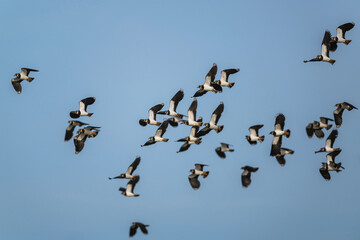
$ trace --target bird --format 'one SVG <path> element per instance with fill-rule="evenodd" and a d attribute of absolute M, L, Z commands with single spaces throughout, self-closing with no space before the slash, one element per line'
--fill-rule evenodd
<path fill-rule="evenodd" d="M 226 159 L 226 155 L 225 152 L 234 152 L 234 149 L 230 149 L 229 145 L 230 147 L 230 145 L 225 143 L 221 143 L 221 146 L 216 148 L 215 151 L 218 155 L 219 157 L 224 159 L 225 157 Z"/>
<path fill-rule="evenodd" d="M 202 117 L 196 120 L 197 101 L 197 100 L 198 99 L 194 98 L 193 101 L 190 106 L 188 110 L 188 120 L 182 120 L 182 123 L 186 125 L 193 126 L 202 126 L 203 122 L 202 121 Z"/>
<path fill-rule="evenodd" d="M 174 127 L 176 127 L 178 126 L 178 122 L 181 122 L 184 115 L 177 113 L 176 110 L 179 103 L 183 98 L 184 97 L 184 93 L 182 89 L 180 89 L 173 97 L 170 101 L 169 108 L 169 110 L 158 112 L 158 114 L 167 115 L 172 116 L 172 118 L 169 118 L 169 124 Z"/>
<path fill-rule="evenodd" d="M 66 129 L 65 137 L 64 141 L 68 141 L 72 138 L 73 134 L 73 132 L 76 126 L 81 127 L 85 125 L 89 125 L 86 123 L 84 123 L 80 121 L 74 121 L 70 120 L 69 122 L 68 120 L 69 125 Z"/>
<path fill-rule="evenodd" d="M 31 71 L 36 72 L 38 72 L 38 70 L 27 68 L 21 68 L 21 72 L 20 73 L 16 73 L 14 74 L 15 78 L 14 77 L 11 81 L 14 88 L 17 93 L 19 94 L 22 92 L 22 88 L 21 83 L 24 79 L 25 80 L 29 82 L 31 82 L 35 79 L 32 77 L 30 77 L 28 76 Z"/>
<path fill-rule="evenodd" d="M 157 142 L 162 142 L 160 141 L 167 142 L 168 142 L 169 139 L 162 138 L 162 137 L 166 131 L 166 130 L 168 126 L 168 121 L 166 120 L 165 119 L 161 125 L 160 125 L 155 134 L 155 136 L 149 137 L 149 140 L 143 145 L 141 145 L 141 147 L 151 145 L 156 143 Z"/>
<path fill-rule="evenodd" d="M 330 121 L 335 121 L 332 119 L 324 117 L 320 117 L 319 127 L 322 128 L 326 128 L 324 129 L 329 130 L 332 126 L 332 124 L 327 123 Z"/>
<path fill-rule="evenodd" d="M 87 135 L 83 133 L 79 133 L 81 134 L 76 135 L 73 140 L 74 141 L 75 149 L 75 154 L 76 154 L 80 153 L 83 149 L 85 144 L 86 138 L 87 140 Z"/>
<path fill-rule="evenodd" d="M 318 151 L 315 151 L 315 153 L 324 152 L 330 152 L 342 150 L 339 148 L 333 148 L 333 145 L 338 135 L 338 132 L 335 128 L 330 134 L 326 140 L 325 145 L 326 146 L 322 148 Z"/>
<path fill-rule="evenodd" d="M 315 121 L 314 123 L 309 123 L 306 127 L 306 132 L 308 137 L 310 138 L 313 136 L 314 132 L 316 136 L 321 139 L 322 138 L 324 137 L 324 133 L 319 126 L 320 126 L 320 123 Z"/>
<path fill-rule="evenodd" d="M 119 191 L 123 192 L 121 194 L 128 197 L 137 197 L 141 195 L 137 194 L 134 194 L 134 189 L 140 178 L 139 174 L 138 176 L 137 174 L 136 177 L 132 179 L 127 183 L 126 188 L 126 189 L 121 187 L 120 186 Z"/>
<path fill-rule="evenodd" d="M 80 108 L 79 110 L 73 111 L 70 112 L 70 117 L 73 118 L 79 118 L 81 116 L 86 116 L 90 117 L 94 114 L 92 113 L 88 113 L 87 110 L 88 105 L 92 105 L 95 102 L 96 98 L 94 97 L 90 97 L 83 99 L 79 102 Z"/>
<path fill-rule="evenodd" d="M 259 168 L 258 167 L 244 166 L 245 167 L 240 168 L 244 170 L 241 175 L 242 177 L 242 185 L 245 189 L 246 188 L 251 184 L 251 174 L 252 172 L 256 172 Z"/>
<path fill-rule="evenodd" d="M 236 73 L 240 71 L 240 69 L 236 68 L 238 69 L 226 69 L 222 71 L 221 72 L 221 76 L 220 80 L 215 81 L 215 83 L 223 87 L 227 87 L 232 88 L 234 86 L 235 82 L 229 83 L 228 80 L 229 75 Z"/>
<path fill-rule="evenodd" d="M 124 179 L 122 178 L 129 179 L 134 179 L 139 175 L 132 175 L 133 173 L 136 169 L 139 164 L 141 159 L 140 157 L 136 157 L 136 158 L 128 168 L 126 172 L 121 174 L 118 176 L 111 178 L 110 177 L 108 178 L 109 180 L 116 179 Z"/>
<path fill-rule="evenodd" d="M 197 135 L 198 133 L 199 127 L 197 126 L 193 126 L 190 131 L 190 135 L 187 137 L 177 140 L 177 142 L 184 142 L 184 143 L 181 147 L 177 153 L 182 152 L 188 150 L 191 145 L 194 144 L 200 144 L 202 139 Z"/>
<path fill-rule="evenodd" d="M 320 173 L 323 177 L 325 180 L 329 181 L 331 177 L 330 176 L 329 171 L 334 171 L 339 172 L 341 171 L 340 168 L 345 169 L 345 168 L 340 165 L 342 165 L 341 162 L 337 163 L 335 163 L 335 158 L 341 151 L 342 150 L 339 150 L 335 151 L 328 153 L 326 157 L 327 161 L 326 163 L 322 163 L 322 168 L 319 169 Z"/>
<path fill-rule="evenodd" d="M 150 226 L 148 225 L 146 225 L 142 223 L 138 222 L 132 222 L 132 225 L 130 227 L 129 236 L 132 237 L 136 234 L 138 228 L 140 228 L 140 230 L 141 230 L 143 234 L 148 234 L 148 230 L 146 228 Z"/>
<path fill-rule="evenodd" d="M 284 130 L 285 120 L 285 116 L 281 113 L 277 115 L 275 123 L 275 131 L 270 132 L 271 135 L 277 136 L 284 135 L 288 138 L 290 137 L 290 130 Z"/>
<path fill-rule="evenodd" d="M 252 145 L 258 144 L 257 143 L 258 140 L 260 143 L 264 141 L 264 136 L 259 136 L 259 129 L 263 127 L 265 125 L 261 124 L 259 125 L 254 125 L 249 128 L 250 135 L 248 136 L 246 136 L 247 141 Z"/>
<path fill-rule="evenodd" d="M 336 30 L 337 30 L 337 36 L 332 38 L 332 40 L 338 43 L 343 43 L 347 45 L 353 40 L 349 40 L 345 39 L 345 33 L 350 30 L 355 26 L 355 23 L 351 22 L 350 22 L 339 26 Z"/>
<path fill-rule="evenodd" d="M 146 126 L 147 124 L 159 126 L 161 125 L 161 122 L 156 121 L 156 114 L 163 108 L 164 104 L 162 103 L 160 104 L 158 104 L 149 109 L 148 114 L 149 112 L 149 118 L 147 119 L 141 119 L 139 120 L 139 124 L 142 126 Z"/>
<path fill-rule="evenodd" d="M 286 148 L 280 148 L 280 149 L 279 153 L 275 155 L 276 158 L 278 162 L 281 166 L 284 166 L 286 164 L 286 160 L 285 160 L 284 156 L 290 154 L 294 154 L 294 151 L 290 149 Z"/>
<path fill-rule="evenodd" d="M 98 134 L 100 130 L 98 129 L 102 127 L 91 126 L 87 126 L 87 127 L 80 129 L 76 132 L 79 134 L 83 134 L 82 133 L 86 135 L 87 137 L 92 138 L 96 137 Z"/>
<path fill-rule="evenodd" d="M 211 91 L 215 93 L 220 92 L 222 92 L 222 87 L 216 83 L 214 81 L 217 71 L 217 66 L 215 62 L 212 67 L 207 74 L 205 78 L 205 82 L 203 85 L 199 85 L 198 88 L 200 88 L 194 95 L 193 97 L 196 97 L 201 96 L 205 94 L 209 91 Z"/>
<path fill-rule="evenodd" d="M 331 46 L 331 34 L 329 31 L 325 31 L 325 32 L 321 47 L 321 55 L 318 55 L 317 57 L 310 60 L 304 60 L 304 63 L 316 61 L 330 62 L 329 63 L 333 64 L 337 61 L 330 58 L 329 53 L 330 47 L 335 48 Z"/>
<path fill-rule="evenodd" d="M 224 126 L 225 125 L 217 125 L 218 122 L 224 109 L 224 104 L 225 103 L 221 102 L 212 114 L 211 118 L 209 123 L 205 123 L 204 125 L 205 127 L 199 131 L 198 135 L 201 137 L 207 134 L 212 130 L 215 130 L 217 134 L 218 133 L 219 133 L 223 130 Z"/>
<path fill-rule="evenodd" d="M 341 103 L 339 103 L 334 106 L 338 108 L 336 109 L 335 109 L 333 113 L 336 126 L 336 127 L 340 127 L 342 124 L 342 115 L 344 110 L 347 109 L 349 111 L 353 110 L 354 109 L 358 109 L 358 108 L 349 103 L 345 102 Z"/>
<path fill-rule="evenodd" d="M 190 171 L 191 173 L 188 177 L 191 187 L 195 190 L 199 189 L 200 187 L 200 183 L 198 179 L 199 176 L 201 175 L 204 179 L 209 175 L 209 171 L 203 171 L 203 167 L 209 165 L 201 164 L 197 164 L 199 163 L 195 164 L 195 169 L 191 169 Z"/>

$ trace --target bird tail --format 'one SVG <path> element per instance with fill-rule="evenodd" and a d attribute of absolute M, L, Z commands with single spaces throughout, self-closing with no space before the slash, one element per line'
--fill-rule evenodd
<path fill-rule="evenodd" d="M 205 178 L 209 175 L 209 171 L 206 171 L 202 173 L 203 178 Z"/>
<path fill-rule="evenodd" d="M 88 115 L 86 116 L 90 117 L 95 113 L 88 113 Z"/>
<path fill-rule="evenodd" d="M 229 88 L 232 88 L 235 84 L 235 82 L 231 83 L 229 83 Z"/>
<path fill-rule="evenodd" d="M 330 63 L 333 65 L 336 61 L 337 60 L 330 59 L 329 62 Z"/>
<path fill-rule="evenodd" d="M 216 133 L 219 133 L 223 130 L 224 126 L 225 125 L 222 125 L 218 127 L 220 128 L 216 130 Z"/>
<path fill-rule="evenodd" d="M 264 136 L 260 136 L 258 140 L 259 140 L 260 143 L 264 141 Z"/>
<path fill-rule="evenodd" d="M 290 134 L 291 132 L 289 128 L 288 130 L 286 130 L 285 134 L 288 139 L 290 136 Z"/>
<path fill-rule="evenodd" d="M 347 45 L 353 40 L 345 40 L 345 44 Z"/>
<path fill-rule="evenodd" d="M 30 77 L 29 77 L 27 80 L 29 82 L 31 82 L 35 79 Z"/>
<path fill-rule="evenodd" d="M 164 142 L 168 142 L 169 139 L 163 139 Z"/>
<path fill-rule="evenodd" d="M 332 124 L 328 124 L 330 125 L 327 125 L 326 130 L 329 130 L 332 126 Z"/>
<path fill-rule="evenodd" d="M 229 149 L 229 152 L 234 152 L 234 149 Z"/>

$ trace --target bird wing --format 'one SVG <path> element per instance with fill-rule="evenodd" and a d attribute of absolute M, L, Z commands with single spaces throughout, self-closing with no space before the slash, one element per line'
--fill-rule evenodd
<path fill-rule="evenodd" d="M 87 97 L 89 98 L 82 99 L 79 103 L 80 107 L 80 111 L 82 112 L 86 112 L 87 108 L 87 106 L 93 104 L 95 102 L 96 98 L 94 97 Z"/>
<path fill-rule="evenodd" d="M 204 166 L 208 166 L 209 165 L 201 164 L 195 164 L 195 169 L 201 171 L 202 171 Z"/>
<path fill-rule="evenodd" d="M 320 168 L 319 171 L 323 178 L 328 181 L 331 179 L 330 175 L 327 169 L 324 168 Z"/>
<path fill-rule="evenodd" d="M 140 178 L 141 177 L 137 175 L 135 178 L 130 180 L 127 184 L 126 188 L 126 192 L 130 192 L 133 193 L 135 187 Z"/>
<path fill-rule="evenodd" d="M 198 176 L 200 175 L 197 175 L 193 173 L 194 174 L 189 175 L 188 178 L 190 184 L 193 189 L 196 190 L 200 188 L 200 183 L 198 179 Z"/>
<path fill-rule="evenodd" d="M 131 225 L 129 233 L 130 238 L 131 237 L 135 235 L 137 230 L 138 226 L 136 223 L 135 225 Z"/>
<path fill-rule="evenodd" d="M 23 76 L 28 76 L 28 75 L 31 71 L 38 72 L 38 70 L 27 68 L 21 68 L 21 72 L 20 75 Z"/>
<path fill-rule="evenodd" d="M 189 120 L 196 121 L 196 116 L 197 104 L 197 100 L 195 97 L 194 99 L 188 110 L 188 118 Z"/>
<path fill-rule="evenodd" d="M 286 159 L 285 161 L 284 155 L 279 155 L 281 156 L 276 156 L 276 158 L 278 162 L 281 166 L 284 166 L 286 163 Z"/>
<path fill-rule="evenodd" d="M 214 63 L 212 67 L 207 74 L 205 78 L 205 85 L 209 85 L 210 87 L 210 84 L 214 81 L 217 71 L 217 65 Z"/>
<path fill-rule="evenodd" d="M 323 136 L 325 136 L 323 131 L 320 129 L 315 129 L 314 131 L 316 136 L 321 139 L 325 137 Z"/>
<path fill-rule="evenodd" d="M 314 134 L 313 123 L 309 123 L 306 127 L 306 132 L 308 137 L 311 138 L 313 135 Z"/>
<path fill-rule="evenodd" d="M 281 149 L 282 141 L 282 136 L 274 136 L 272 143 L 271 151 L 270 155 L 273 156 L 275 156 L 280 153 Z"/>
<path fill-rule="evenodd" d="M 229 144 L 225 143 L 220 143 L 222 148 L 229 148 Z"/>
<path fill-rule="evenodd" d="M 84 134 L 82 133 L 74 137 L 75 153 L 77 154 L 81 152 L 84 147 L 85 142 L 87 138 L 88 137 Z"/>
<path fill-rule="evenodd" d="M 285 116 L 283 114 L 279 114 L 276 118 L 275 125 L 275 130 L 283 130 L 284 128 L 285 120 Z"/>
<path fill-rule="evenodd" d="M 190 137 L 194 137 L 193 138 L 197 137 L 198 129 L 199 131 L 199 126 L 192 126 L 191 129 L 190 133 Z"/>
<path fill-rule="evenodd" d="M 206 135 L 212 130 L 210 128 L 206 127 L 202 128 L 197 134 L 197 137 L 201 137 Z"/>
<path fill-rule="evenodd" d="M 329 47 L 331 39 L 331 35 L 329 31 L 325 31 L 324 37 L 322 43 L 321 48 L 322 46 L 321 51 L 322 56 L 326 56 L 329 57 Z"/>
<path fill-rule="evenodd" d="M 320 117 L 320 122 L 324 123 L 325 124 L 329 123 L 327 122 L 330 121 L 335 121 L 332 119 L 324 117 Z"/>
<path fill-rule="evenodd" d="M 71 139 L 73 135 L 73 132 L 75 128 L 75 125 L 71 123 L 70 123 L 68 127 L 66 129 L 65 139 L 63 140 L 67 141 Z"/>
<path fill-rule="evenodd" d="M 329 164 L 330 166 L 331 162 L 335 163 L 335 159 L 337 155 L 342 151 L 340 150 L 336 151 L 335 151 L 328 153 L 326 156 L 328 166 Z"/>
<path fill-rule="evenodd" d="M 342 116 L 344 109 L 345 108 L 339 107 L 336 109 L 335 109 L 333 113 L 336 126 L 339 127 L 341 126 L 342 122 Z"/>
<path fill-rule="evenodd" d="M 343 102 L 342 104 L 347 110 L 351 111 L 353 109 L 358 109 L 358 108 L 351 104 L 347 102 Z"/>
<path fill-rule="evenodd" d="M 225 153 L 221 151 L 221 147 L 219 147 L 215 149 L 216 152 L 220 158 L 226 158 L 226 157 Z"/>
<path fill-rule="evenodd" d="M 220 81 L 221 83 L 225 83 L 228 82 L 228 78 L 230 74 L 238 73 L 237 72 L 241 69 L 226 69 L 221 72 L 221 77 Z"/>
<path fill-rule="evenodd" d="M 193 96 L 194 97 L 198 97 L 203 95 L 207 93 L 207 91 L 203 89 L 201 89 L 197 91 Z"/>
<path fill-rule="evenodd" d="M 164 105 L 163 103 L 159 104 L 158 104 L 149 109 L 148 114 L 149 112 L 149 119 L 153 121 L 156 121 L 156 113 L 162 109 Z"/>
<path fill-rule="evenodd" d="M 148 232 L 146 228 L 146 227 L 150 225 L 145 225 L 141 223 L 137 223 L 140 228 L 140 229 L 143 233 L 144 234 L 148 234 Z"/>
<path fill-rule="evenodd" d="M 179 102 L 183 99 L 184 95 L 184 93 L 182 89 L 180 89 L 173 97 L 170 102 L 170 105 L 169 110 L 175 112 Z"/>
<path fill-rule="evenodd" d="M 327 139 L 325 145 L 327 147 L 328 147 L 332 148 L 335 140 L 337 138 L 338 132 L 335 128 L 330 134 Z"/>
<path fill-rule="evenodd" d="M 263 127 L 263 125 L 261 124 L 259 125 L 255 125 L 250 127 L 249 129 L 250 135 L 254 136 L 258 136 L 258 133 L 259 129 Z"/>
<path fill-rule="evenodd" d="M 13 81 L 12 79 L 12 83 L 13 87 L 18 94 L 20 94 L 22 91 L 22 87 L 20 81 Z"/>
<path fill-rule="evenodd" d="M 178 152 L 182 152 L 188 150 L 191 145 L 191 144 L 188 143 L 188 141 L 185 141 L 185 142 L 180 148 Z"/>
<path fill-rule="evenodd" d="M 337 29 L 337 37 L 340 38 L 344 38 L 345 40 L 345 35 L 346 31 L 348 31 L 352 29 L 355 25 L 355 23 L 351 22 L 350 23 L 346 23 L 342 25 L 340 25 Z"/>
<path fill-rule="evenodd" d="M 251 172 L 247 170 L 244 170 L 242 174 L 241 175 L 242 179 L 242 183 L 243 187 L 247 188 L 250 185 L 251 181 Z"/>
<path fill-rule="evenodd" d="M 166 131 L 166 130 L 168 126 L 168 122 L 166 119 L 160 126 L 156 132 L 155 136 L 162 137 Z"/>
<path fill-rule="evenodd" d="M 138 165 L 140 162 L 141 158 L 139 157 L 138 156 L 128 168 L 126 172 L 128 174 L 132 175 L 132 174 L 136 169 Z"/>
<path fill-rule="evenodd" d="M 224 109 L 224 104 L 222 101 L 214 111 L 211 118 L 210 122 L 214 125 L 216 125 L 218 122 Z"/>

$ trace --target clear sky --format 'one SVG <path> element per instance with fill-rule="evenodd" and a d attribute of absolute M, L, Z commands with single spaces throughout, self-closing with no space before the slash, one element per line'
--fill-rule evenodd
<path fill-rule="evenodd" d="M 360 5 L 358 1 L 86 1 L 35 1 L 1 1 L 0 6 L 0 41 L 2 48 L 0 62 L 1 135 L 0 200 L 0 240 L 31 239 L 75 240 L 126 239 L 132 220 L 150 224 L 148 236 L 137 234 L 136 239 L 277 239 L 359 239 L 360 195 L 358 186 L 360 162 L 358 131 L 360 111 L 344 112 L 344 120 L 334 146 L 344 149 L 337 158 L 346 169 L 339 173 L 331 173 L 332 181 L 326 182 L 318 172 L 327 154 L 314 154 L 326 141 L 315 138 L 307 139 L 305 125 L 323 116 L 331 118 L 335 103 L 346 101 L 359 107 Z M 186 95 L 177 110 L 185 115 L 195 92 L 214 62 L 220 71 L 227 68 L 240 68 L 240 72 L 229 78 L 237 84 L 220 94 L 209 93 L 198 99 L 198 115 L 209 121 L 211 114 L 222 100 L 226 107 L 219 124 L 226 125 L 220 135 L 213 132 L 203 138 L 203 143 L 183 153 L 175 153 L 182 145 L 173 141 L 189 135 L 190 127 L 181 125 L 177 128 L 169 127 L 165 135 L 171 141 L 140 148 L 156 130 L 155 126 L 140 127 L 137 120 L 147 117 L 148 108 L 164 102 L 166 110 L 172 96 L 182 87 Z M 80 120 L 102 128 L 96 139 L 89 139 L 83 151 L 77 156 L 72 142 L 63 141 L 70 110 L 77 110 L 79 99 L 96 96 L 96 103 L 88 108 L 94 115 Z M 353 41 L 347 46 L 340 44 L 337 51 L 330 56 L 336 60 L 336 64 L 301 62 L 319 55 L 324 31 L 328 29 L 334 35 L 338 26 L 351 20 L 357 24 L 346 36 Z M 286 116 L 286 127 L 292 130 L 290 139 L 283 139 L 283 146 L 295 150 L 295 154 L 286 157 L 288 163 L 283 168 L 269 156 L 272 136 L 268 134 L 273 128 L 275 117 L 280 112 Z M 126 180 L 107 180 L 125 171 L 138 154 L 142 160 L 136 172 L 141 178 L 134 191 L 141 197 L 128 198 L 121 195 L 118 188 L 127 184 Z M 31 83 L 23 82 L 23 91 L 20 96 L 13 90 L 10 80 L 21 67 L 36 68 L 41 72 L 30 74 L 36 79 Z M 190 186 L 187 177 L 195 163 L 209 164 L 210 177 L 201 180 L 201 188 L 195 192 Z M 249 126 L 264 123 L 260 133 L 265 134 L 265 142 L 251 147 L 245 139 Z M 241 187 L 241 168 L 244 164 L 259 168 L 247 190 Z M 221 142 L 231 143 L 235 149 L 224 161 L 213 151 Z"/>

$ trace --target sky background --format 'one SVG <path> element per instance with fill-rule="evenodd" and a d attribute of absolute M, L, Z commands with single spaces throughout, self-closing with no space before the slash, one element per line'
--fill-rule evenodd
<path fill-rule="evenodd" d="M 331 181 L 327 182 L 320 176 L 319 169 L 327 154 L 313 154 L 326 143 L 316 138 L 308 139 L 305 130 L 306 125 L 322 116 L 332 118 L 335 103 L 346 101 L 360 107 L 359 93 L 360 5 L 357 1 L 163 1 L 1 1 L 0 6 L 0 41 L 2 48 L 0 61 L 1 155 L 0 180 L 0 240 L 37 239 L 69 240 L 126 239 L 132 220 L 150 224 L 148 237 L 138 233 L 134 239 L 279 239 L 359 239 L 360 198 L 359 185 L 360 158 L 358 133 L 359 111 L 344 112 L 344 121 L 334 146 L 344 149 L 336 160 L 342 162 L 345 170 L 339 173 L 331 173 Z M 222 69 L 240 68 L 240 72 L 229 78 L 237 84 L 231 89 L 225 88 L 222 94 L 209 93 L 198 98 L 198 115 L 208 122 L 214 110 L 222 100 L 226 107 L 218 124 L 226 125 L 220 135 L 213 132 L 204 137 L 201 146 L 191 146 L 187 152 L 176 153 L 182 144 L 173 141 L 189 135 L 190 127 L 182 125 L 176 128 L 169 127 L 165 135 L 171 141 L 140 148 L 156 130 L 155 126 L 140 127 L 137 120 L 148 117 L 148 108 L 163 102 L 166 110 L 172 96 L 182 87 L 185 95 L 177 110 L 185 115 L 195 92 L 214 62 L 218 65 L 218 80 Z M 78 109 L 78 101 L 89 96 L 96 96 L 96 102 L 87 109 L 95 113 L 91 118 L 83 117 L 79 120 L 102 128 L 97 138 L 87 140 L 84 150 L 76 156 L 72 140 L 64 143 L 64 136 L 70 111 Z M 319 55 L 324 31 L 328 29 L 334 35 L 338 26 L 351 20 L 357 24 L 345 37 L 354 40 L 347 46 L 340 44 L 337 51 L 331 54 L 336 64 L 301 62 Z M 283 140 L 283 147 L 295 150 L 295 154 L 286 157 L 287 163 L 283 168 L 269 156 L 275 117 L 279 112 L 286 116 L 286 128 L 292 129 L 291 138 Z M 117 188 L 126 186 L 127 180 L 107 180 L 127 170 L 137 155 L 142 157 L 136 173 L 142 176 L 134 191 L 141 197 L 129 198 L 121 195 Z M 11 78 L 22 67 L 40 69 L 32 83 L 23 82 L 23 92 L 19 95 L 12 89 Z M 208 164 L 209 177 L 201 180 L 201 188 L 194 192 L 187 178 L 195 163 Z M 265 124 L 260 133 L 265 135 L 265 142 L 251 147 L 245 139 L 249 127 L 256 124 Z M 259 168 L 247 190 L 241 187 L 241 168 L 244 164 Z M 214 150 L 221 142 L 231 143 L 236 150 L 224 160 L 219 158 Z"/>

